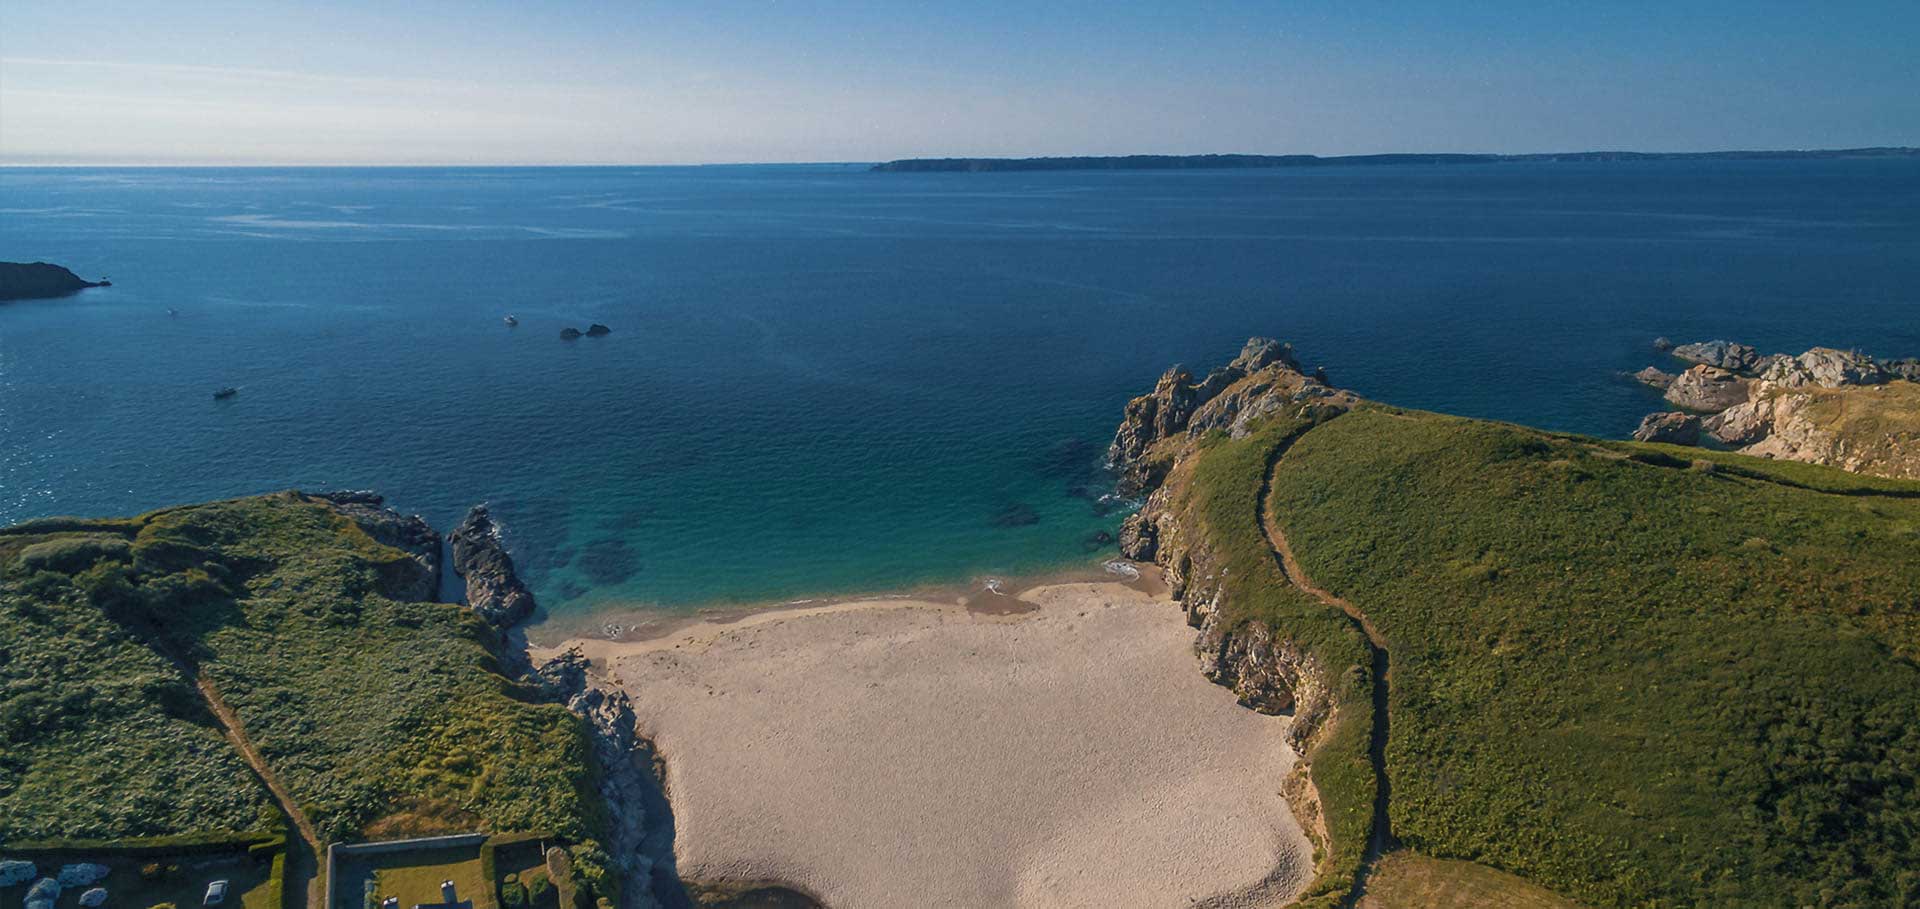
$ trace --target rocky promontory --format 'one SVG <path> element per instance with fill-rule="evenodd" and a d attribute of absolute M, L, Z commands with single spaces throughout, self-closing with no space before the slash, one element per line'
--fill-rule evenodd
<path fill-rule="evenodd" d="M 518 577 L 486 505 L 475 505 L 463 521 L 448 535 L 455 573 L 464 580 L 468 606 L 494 626 L 504 629 L 517 624 L 532 615 L 535 607 L 534 597 Z"/>
<path fill-rule="evenodd" d="M 1909 358 L 1881 362 L 1860 352 L 1817 347 L 1798 355 L 1762 354 L 1750 345 L 1718 340 L 1675 346 L 1667 353 L 1694 365 L 1672 377 L 1651 366 L 1634 375 L 1637 380 L 1663 390 L 1666 400 L 1680 409 L 1648 415 L 1633 434 L 1635 440 L 1723 447 L 1754 455 L 1828 465 L 1859 473 L 1905 478 L 1920 478 L 1920 360 Z"/>
<path fill-rule="evenodd" d="M 79 277 L 65 267 L 45 262 L 24 263 L 0 262 L 0 301 L 53 298 L 71 295 L 83 289 L 111 285 L 106 281 L 90 282 Z"/>

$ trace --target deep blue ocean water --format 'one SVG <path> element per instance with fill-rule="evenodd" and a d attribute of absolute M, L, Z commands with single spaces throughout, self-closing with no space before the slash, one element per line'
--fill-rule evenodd
<path fill-rule="evenodd" d="M 491 501 L 546 607 L 562 615 L 609 603 L 679 606 L 887 589 L 1084 564 L 1106 553 L 1087 538 L 1118 523 L 1085 498 L 1102 491 L 1093 467 L 1125 402 L 1176 360 L 1201 368 L 1227 360 L 1249 334 L 1280 336 L 1340 384 L 1392 403 L 1618 438 L 1658 401 L 1616 373 L 1657 362 L 1649 340 L 1727 337 L 1794 352 L 1816 344 L 1920 355 L 1920 161 L 1863 160 L 1509 165 L 1202 172 L 879 174 L 844 166 L 575 169 L 0 170 L 0 260 L 58 262 L 116 285 L 64 300 L 0 304 L 0 524 L 56 513 L 108 514 L 284 488 L 373 488 L 446 528 L 474 501 Z M 611 337 L 561 342 L 559 330 L 608 323 Z M 1038 521 L 1002 527 L 1023 504 Z"/>

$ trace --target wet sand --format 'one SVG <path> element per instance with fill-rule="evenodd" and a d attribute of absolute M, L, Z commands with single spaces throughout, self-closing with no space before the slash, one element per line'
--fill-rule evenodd
<path fill-rule="evenodd" d="M 702 622 L 644 641 L 575 641 L 602 673 L 630 693 L 642 728 L 663 754 L 677 828 L 676 858 L 687 878 L 785 881 L 814 894 L 836 909 L 912 906 L 1109 907 L 1265 906 L 1282 904 L 1308 882 L 1312 850 L 1279 792 L 1295 758 L 1283 739 L 1289 720 L 1252 713 L 1201 676 L 1180 611 L 1166 600 L 1122 583 L 1074 583 L 954 602 L 918 599 L 855 601 Z"/>

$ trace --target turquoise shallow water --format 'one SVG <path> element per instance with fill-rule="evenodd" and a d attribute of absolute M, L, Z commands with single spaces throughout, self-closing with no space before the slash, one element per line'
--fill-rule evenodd
<path fill-rule="evenodd" d="M 0 523 L 55 513 L 109 514 L 282 488 L 372 488 L 445 528 L 473 501 L 491 501 L 545 606 L 561 614 L 609 603 L 673 606 L 766 600 L 1044 571 L 1110 553 L 1088 538 L 1118 523 L 1089 500 L 1104 489 L 1094 465 L 1123 403 L 1174 361 L 1211 366 L 1256 332 L 1288 339 L 1339 383 L 1393 403 L 1603 435 L 1624 436 L 1655 399 L 1614 374 L 1653 362 L 1649 339 L 1728 336 L 1787 351 L 1823 344 L 1920 355 L 1920 163 L 1908 161 L 1563 164 L 1214 172 L 881 175 L 841 166 L 602 169 L 183 170 L 0 170 L 0 260 L 54 260 L 116 285 L 71 299 L 0 305 Z M 611 324 L 613 336 L 562 343 L 560 328 Z M 231 402 L 209 399 L 223 385 L 242 389 Z"/>

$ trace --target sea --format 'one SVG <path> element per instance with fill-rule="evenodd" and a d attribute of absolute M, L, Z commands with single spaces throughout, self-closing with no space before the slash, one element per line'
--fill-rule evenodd
<path fill-rule="evenodd" d="M 109 515 L 283 489 L 372 489 L 445 529 L 475 503 L 488 502 L 550 621 L 617 609 L 675 611 L 952 585 L 1098 566 L 1124 513 L 1099 462 L 1124 404 L 1175 362 L 1200 370 L 1229 360 L 1249 335 L 1279 337 L 1337 384 L 1394 404 L 1618 439 L 1660 402 L 1622 374 L 1663 361 L 1650 342 L 1731 338 L 1780 352 L 1820 345 L 1920 356 L 1920 159 L 1501 164 L 1271 170 L 893 174 L 858 164 L 615 168 L 0 169 L 0 261 L 52 261 L 114 284 L 64 299 L 0 304 L 0 525 L 52 514 Z M 561 331 L 595 323 L 612 333 L 563 341 Z"/>

